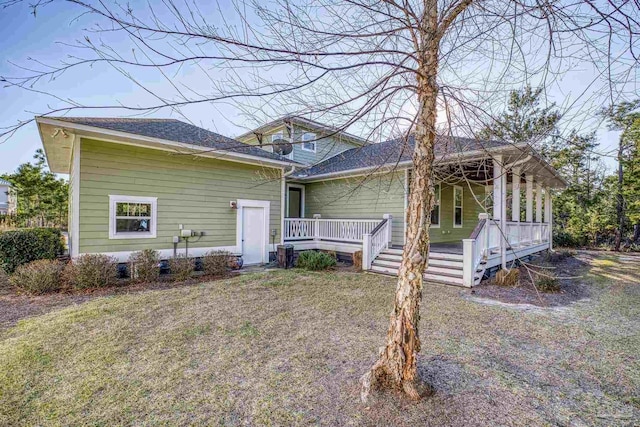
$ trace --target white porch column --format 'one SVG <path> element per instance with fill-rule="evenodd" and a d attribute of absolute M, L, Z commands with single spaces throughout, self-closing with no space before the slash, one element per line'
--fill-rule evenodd
<path fill-rule="evenodd" d="M 521 218 L 520 211 L 520 195 L 521 167 L 514 167 L 512 170 L 512 221 L 520 222 Z"/>
<path fill-rule="evenodd" d="M 525 220 L 528 222 L 533 222 L 533 187 L 534 179 L 531 174 L 525 174 L 526 186 L 526 213 Z"/>
<path fill-rule="evenodd" d="M 548 224 L 547 227 L 549 245 L 549 249 L 552 250 L 552 202 L 551 193 L 549 188 L 545 188 L 545 210 L 544 221 Z"/>
<path fill-rule="evenodd" d="M 536 212 L 535 221 L 538 223 L 542 223 L 542 185 L 538 182 L 536 185 Z"/>
<path fill-rule="evenodd" d="M 506 200 L 506 175 L 503 166 L 503 157 L 499 155 L 494 157 L 493 162 L 493 219 L 499 221 L 499 234 L 502 269 L 506 269 Z"/>

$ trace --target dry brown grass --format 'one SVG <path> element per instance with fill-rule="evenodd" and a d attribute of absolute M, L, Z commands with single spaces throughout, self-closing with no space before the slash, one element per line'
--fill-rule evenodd
<path fill-rule="evenodd" d="M 640 420 L 640 374 L 638 370 L 640 341 L 640 289 L 637 264 L 624 261 L 612 266 L 595 266 L 587 280 L 593 289 L 592 298 L 567 307 L 523 311 L 512 307 L 483 305 L 465 298 L 467 290 L 443 287 L 426 287 L 422 312 L 422 352 L 419 358 L 420 375 L 435 391 L 434 395 L 416 404 L 404 401 L 392 393 L 375 394 L 369 407 L 360 405 L 358 379 L 375 359 L 384 336 L 394 288 L 394 279 L 373 275 L 341 272 L 317 273 L 295 270 L 259 273 L 199 285 L 102 298 L 20 322 L 0 335 L 0 425 L 318 425 L 629 425 Z"/>

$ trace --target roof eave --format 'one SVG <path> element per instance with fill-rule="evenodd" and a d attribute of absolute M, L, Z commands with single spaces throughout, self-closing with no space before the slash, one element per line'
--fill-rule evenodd
<path fill-rule="evenodd" d="M 139 142 L 151 147 L 155 146 L 160 148 L 185 149 L 193 151 L 193 154 L 206 157 L 213 157 L 223 160 L 262 165 L 268 165 L 280 168 L 299 164 L 296 162 L 265 158 L 226 150 L 218 150 L 208 147 L 204 147 L 192 144 L 179 142 L 146 136 L 133 133 L 112 130 L 99 127 L 86 125 L 38 116 L 35 119 L 39 129 L 41 139 L 44 144 L 44 135 L 42 134 L 41 125 L 49 125 L 79 132 L 81 136 L 88 136 L 82 134 L 97 134 L 93 136 L 98 138 L 102 135 L 109 137 L 111 142 L 118 143 L 127 143 L 126 141 Z M 67 172 L 57 172 L 60 173 L 69 173 Z"/>
<path fill-rule="evenodd" d="M 462 160 L 468 161 L 485 158 L 489 154 L 498 154 L 512 150 L 521 150 L 525 149 L 531 152 L 542 165 L 546 169 L 551 172 L 560 185 L 554 185 L 554 188 L 567 188 L 566 180 L 560 176 L 558 172 L 534 149 L 527 143 L 518 143 L 478 150 L 469 151 L 464 153 L 453 153 L 440 157 L 437 161 L 438 164 L 448 164 Z M 312 182 L 361 175 L 365 173 L 387 173 L 396 170 L 403 170 L 411 167 L 413 163 L 411 159 L 402 161 L 366 167 L 309 176 L 296 176 L 295 179 L 304 182 Z"/>

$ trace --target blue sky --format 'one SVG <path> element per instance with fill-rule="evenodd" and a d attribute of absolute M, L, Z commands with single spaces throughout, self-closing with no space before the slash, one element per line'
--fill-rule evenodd
<path fill-rule="evenodd" d="M 90 22 L 87 17 L 72 21 L 80 10 L 68 4 L 54 4 L 42 9 L 35 18 L 31 13 L 27 3 L 0 11 L 0 75 L 16 75 L 22 72 L 9 62 L 28 66 L 31 58 L 51 63 L 59 63 L 69 53 L 69 49 L 61 44 L 70 43 L 83 36 L 82 30 Z M 82 103 L 114 105 L 119 102 L 126 104 L 137 104 L 148 99 L 148 95 L 118 72 L 101 67 L 87 68 L 76 69 L 35 88 L 55 91 L 57 95 L 73 99 Z M 183 110 L 192 122 L 217 132 L 230 136 L 238 135 L 253 125 L 232 106 L 221 104 L 217 105 L 205 104 L 187 108 Z M 58 105 L 57 101 L 41 94 L 27 92 L 21 88 L 0 88 L 0 107 L 2 114 L 2 125 L 8 125 L 47 111 L 48 107 Z M 41 144 L 35 124 L 31 123 L 16 133 L 12 138 L 0 145 L 0 173 L 11 172 L 20 164 L 31 160 L 34 152 Z M 568 76 L 563 83 L 551 91 L 552 100 L 562 105 L 570 96 L 572 89 L 581 90 L 579 85 L 593 78 L 589 70 L 578 70 L 574 75 Z M 617 142 L 617 133 L 601 129 L 597 132 L 602 152 L 610 152 Z M 161 91 L 166 83 L 153 81 L 154 76 L 141 74 L 139 79 Z M 103 110 L 99 112 L 76 112 L 72 115 L 92 115 L 113 116 L 124 115 L 118 111 Z M 207 87 L 208 82 L 199 81 L 196 77 L 189 81 L 195 87 Z M 157 117 L 169 117 L 171 112 L 161 111 L 153 115 Z M 180 78 L 189 79 L 188 70 L 183 70 Z M 613 159 L 605 158 L 607 166 L 614 167 Z M 127 48 L 128 44 L 124 43 L 120 47 Z"/>

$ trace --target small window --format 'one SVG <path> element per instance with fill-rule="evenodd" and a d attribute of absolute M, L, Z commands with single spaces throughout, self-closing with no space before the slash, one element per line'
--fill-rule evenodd
<path fill-rule="evenodd" d="M 109 235 L 109 239 L 140 238 L 156 238 L 157 214 L 157 198 L 153 197 L 121 196 L 116 196 L 110 195 L 110 212 Z"/>
<path fill-rule="evenodd" d="M 272 134 L 270 144 L 266 145 L 268 146 L 263 147 L 266 151 L 273 152 L 273 143 L 278 140 L 284 138 L 283 132 L 277 132 L 279 133 Z"/>
<path fill-rule="evenodd" d="M 456 228 L 461 228 L 463 225 L 463 188 L 459 186 L 454 186 L 453 191 L 454 216 L 454 220 L 453 227 Z"/>
<path fill-rule="evenodd" d="M 436 184 L 434 187 L 434 195 L 435 197 L 433 210 L 431 212 L 431 227 L 437 228 L 440 227 L 440 204 L 441 194 L 441 184 Z"/>
<path fill-rule="evenodd" d="M 305 133 L 302 137 L 302 149 L 306 151 L 316 152 L 316 134 L 312 133 Z"/>

